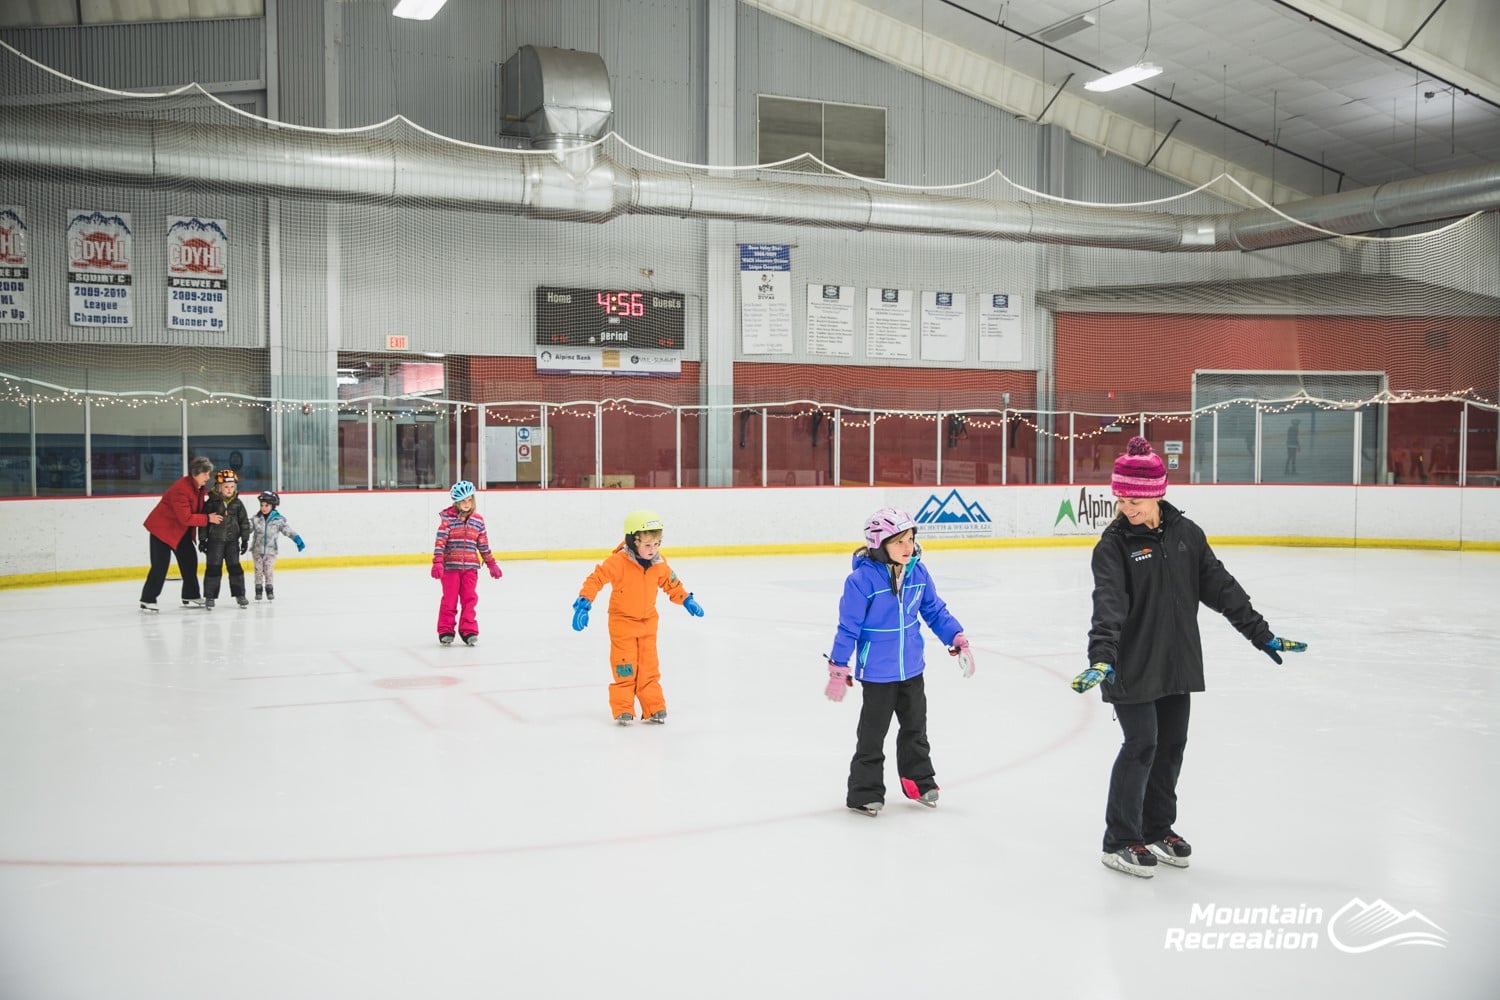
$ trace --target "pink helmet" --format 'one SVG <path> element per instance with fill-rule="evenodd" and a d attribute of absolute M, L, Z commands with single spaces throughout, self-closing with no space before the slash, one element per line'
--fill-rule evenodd
<path fill-rule="evenodd" d="M 886 540 L 908 529 L 915 529 L 917 525 L 910 515 L 898 508 L 884 507 L 878 510 L 867 519 L 864 530 L 865 539 L 870 548 L 879 548 Z"/>

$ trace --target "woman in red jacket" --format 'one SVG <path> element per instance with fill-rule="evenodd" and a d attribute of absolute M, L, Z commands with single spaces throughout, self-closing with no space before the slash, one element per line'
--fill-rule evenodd
<path fill-rule="evenodd" d="M 199 455 L 190 460 L 188 473 L 169 487 L 144 522 L 150 536 L 150 569 L 142 590 L 139 607 L 144 612 L 154 613 L 158 611 L 157 599 L 164 585 L 168 568 L 174 554 L 182 579 L 182 601 L 184 606 L 203 606 L 197 572 L 197 556 L 192 529 L 222 522 L 222 515 L 204 513 L 205 485 L 214 471 L 212 461 Z"/>

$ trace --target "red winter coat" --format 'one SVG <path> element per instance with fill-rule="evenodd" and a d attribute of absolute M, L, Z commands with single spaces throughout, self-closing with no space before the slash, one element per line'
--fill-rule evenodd
<path fill-rule="evenodd" d="M 169 487 L 143 523 L 150 533 L 170 547 L 175 548 L 189 529 L 206 527 L 208 523 L 204 508 L 204 492 L 192 476 L 184 476 Z"/>

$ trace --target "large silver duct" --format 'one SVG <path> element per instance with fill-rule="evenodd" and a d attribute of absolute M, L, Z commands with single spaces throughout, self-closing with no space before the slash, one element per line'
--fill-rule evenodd
<path fill-rule="evenodd" d="M 275 197 L 329 198 L 456 208 L 597 223 L 630 214 L 794 224 L 839 229 L 913 233 L 1164 252 L 1254 250 L 1322 239 L 1318 230 L 1351 234 L 1424 223 L 1500 208 L 1500 163 L 1451 172 L 1264 209 L 1194 215 L 938 196 L 864 187 L 631 168 L 588 152 L 569 151 L 579 140 L 554 142 L 538 131 L 539 142 L 557 146 L 551 155 L 327 134 L 276 126 L 239 127 L 12 107 L 0 109 L 0 172 L 94 186 L 106 183 L 166 189 L 210 189 Z"/>

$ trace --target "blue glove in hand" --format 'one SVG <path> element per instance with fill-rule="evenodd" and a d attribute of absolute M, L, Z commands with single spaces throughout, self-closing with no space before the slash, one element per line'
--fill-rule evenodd
<path fill-rule="evenodd" d="M 704 617 L 704 611 L 701 606 L 695 599 L 692 594 L 689 594 L 683 604 L 684 608 L 694 617 Z"/>
<path fill-rule="evenodd" d="M 572 627 L 574 631 L 582 631 L 587 627 L 592 603 L 586 598 L 579 596 L 573 604 L 573 612 Z"/>
<path fill-rule="evenodd" d="M 303 551 L 305 547 L 303 539 L 299 536 L 293 536 L 293 540 L 299 552 Z"/>
<path fill-rule="evenodd" d="M 1075 692 L 1082 693 L 1087 691 L 1100 683 L 1113 683 L 1116 675 L 1111 664 L 1103 663 L 1095 663 L 1072 679 L 1071 686 Z"/>
<path fill-rule="evenodd" d="M 1262 649 L 1277 665 L 1283 664 L 1283 660 L 1278 651 L 1291 653 L 1296 652 L 1304 652 L 1307 648 L 1307 643 L 1274 636 Z"/>

